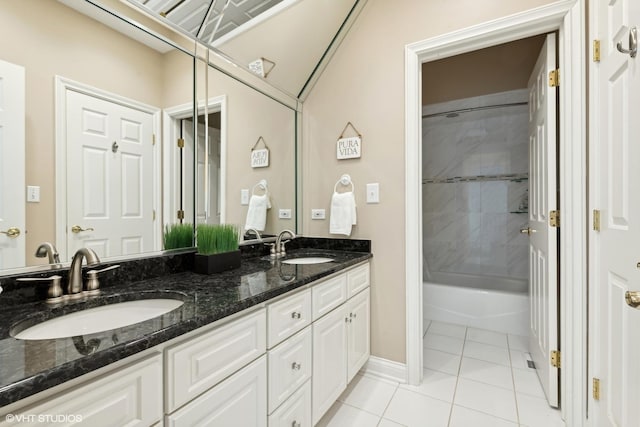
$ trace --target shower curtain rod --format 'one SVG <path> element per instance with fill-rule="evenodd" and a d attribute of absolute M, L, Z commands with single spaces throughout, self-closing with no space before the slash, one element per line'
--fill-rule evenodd
<path fill-rule="evenodd" d="M 520 106 L 528 105 L 528 102 L 516 102 L 512 103 L 508 103 L 491 105 L 460 109 L 442 112 L 438 113 L 428 114 L 422 115 L 422 118 L 431 118 L 441 116 L 446 116 L 450 114 L 456 114 L 475 111 L 491 109 L 507 107 Z"/>

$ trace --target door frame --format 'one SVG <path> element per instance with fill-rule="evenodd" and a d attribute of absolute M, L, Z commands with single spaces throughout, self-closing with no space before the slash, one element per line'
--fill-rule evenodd
<path fill-rule="evenodd" d="M 423 362 L 422 355 L 422 240 L 415 236 L 422 236 L 422 183 L 421 110 L 421 63 L 440 59 L 543 33 L 559 31 L 559 66 L 561 70 L 559 127 L 559 185 L 562 196 L 559 207 L 562 217 L 560 232 L 560 279 L 560 337 L 563 367 L 560 377 L 561 411 L 567 425 L 577 426 L 586 424 L 587 378 L 586 374 L 587 358 L 587 286 L 586 177 L 586 123 L 585 22 L 586 7 L 585 0 L 562 0 L 554 3 L 407 45 L 405 49 L 405 273 L 406 295 L 406 366 L 408 383 L 415 385 L 421 383 Z"/>
<path fill-rule="evenodd" d="M 60 76 L 56 74 L 55 79 L 55 182 L 56 195 L 55 222 L 55 243 L 61 259 L 67 262 L 69 255 L 67 245 L 67 176 L 66 172 L 67 168 L 66 160 L 67 146 L 66 123 L 66 91 L 70 90 L 151 114 L 153 121 L 153 135 L 160 136 L 160 108 L 156 107 Z M 152 159 L 154 169 L 153 178 L 153 208 L 156 212 L 160 213 L 161 189 L 161 166 L 160 151 L 155 144 Z M 154 225 L 154 250 L 161 250 L 162 238 L 162 221 L 157 218 Z"/>
<path fill-rule="evenodd" d="M 171 149 L 180 131 L 180 120 L 194 116 L 194 103 L 188 103 L 164 109 L 162 113 L 163 121 L 163 171 L 171 171 L 163 174 L 166 189 L 163 206 L 163 222 L 167 222 L 177 210 L 177 195 L 170 181 L 176 178 L 178 172 L 174 167 L 176 163 L 175 150 Z M 209 99 L 207 103 L 207 111 L 212 112 L 220 111 L 221 117 L 220 142 L 220 168 L 221 174 L 219 183 L 221 204 L 220 209 L 220 223 L 224 223 L 226 219 L 226 180 L 227 124 L 227 95 L 220 95 Z M 197 115 L 204 114 L 204 102 L 198 101 Z M 195 163 L 192 167 L 195 171 Z M 194 197 L 196 192 L 194 187 Z"/>

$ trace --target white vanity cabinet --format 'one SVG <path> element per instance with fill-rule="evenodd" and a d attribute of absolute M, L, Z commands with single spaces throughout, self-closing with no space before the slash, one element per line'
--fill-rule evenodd
<path fill-rule="evenodd" d="M 72 390 L 21 409 L 3 417 L 0 426 L 23 426 L 68 425 L 93 427 L 106 426 L 115 426 L 146 427 L 154 424 L 162 419 L 162 355 L 157 353 L 144 359 L 123 367 L 117 371 L 84 384 Z"/>
<path fill-rule="evenodd" d="M 312 405 L 313 423 L 316 424 L 345 389 L 347 385 L 368 359 L 370 354 L 370 296 L 369 287 L 368 264 L 345 273 L 346 277 L 347 289 L 360 289 L 359 293 L 351 294 L 347 301 L 313 323 L 313 360 Z M 366 285 L 362 285 L 363 271 L 366 267 Z"/>

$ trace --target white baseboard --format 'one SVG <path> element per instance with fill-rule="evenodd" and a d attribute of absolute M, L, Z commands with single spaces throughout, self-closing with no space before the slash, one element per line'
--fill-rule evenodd
<path fill-rule="evenodd" d="M 371 355 L 370 358 L 361 370 L 360 373 L 401 383 L 407 383 L 407 370 L 405 364 L 377 357 Z"/>

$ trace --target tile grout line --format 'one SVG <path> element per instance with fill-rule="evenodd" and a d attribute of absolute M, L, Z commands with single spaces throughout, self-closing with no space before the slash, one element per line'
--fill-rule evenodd
<path fill-rule="evenodd" d="M 511 350 L 508 333 L 507 335 L 508 353 L 510 364 L 511 379 L 512 379 L 514 397 L 515 407 L 516 411 L 517 423 L 520 427 L 521 424 L 520 419 L 519 407 L 517 397 L 517 391 L 515 381 L 515 376 L 513 370 L 514 369 L 513 364 Z"/>
<path fill-rule="evenodd" d="M 464 349 L 466 344 L 467 338 L 468 329 L 469 328 L 465 327 L 465 334 L 462 349 L 458 366 L 458 370 L 456 376 L 456 381 L 454 391 L 452 398 L 451 405 L 449 413 L 449 417 L 447 425 L 449 427 L 451 424 L 452 419 L 452 415 L 455 403 L 455 399 L 459 382 L 461 370 L 462 361 L 464 356 Z"/>
<path fill-rule="evenodd" d="M 398 383 L 391 397 L 387 403 L 383 411 L 379 421 L 378 420 L 378 425 L 379 425 L 383 418 L 391 402 L 395 396 L 399 388 L 400 384 Z"/>

